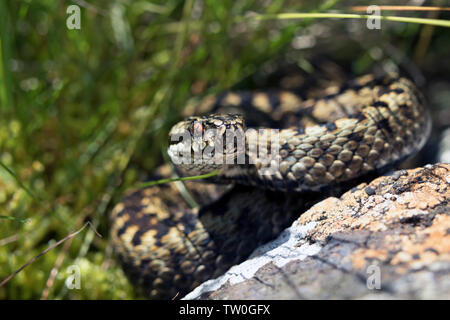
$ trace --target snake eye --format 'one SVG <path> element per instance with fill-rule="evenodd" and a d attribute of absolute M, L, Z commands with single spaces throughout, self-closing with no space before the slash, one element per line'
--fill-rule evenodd
<path fill-rule="evenodd" d="M 193 123 L 192 128 L 192 129 L 194 136 L 200 136 L 204 132 L 204 128 L 201 122 L 196 121 L 196 122 Z"/>

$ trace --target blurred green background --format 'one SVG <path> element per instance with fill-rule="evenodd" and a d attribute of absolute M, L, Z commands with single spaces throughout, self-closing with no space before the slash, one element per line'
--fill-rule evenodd
<path fill-rule="evenodd" d="M 211 0 L 89 1 L 22 0 L 18 1 L 0 1 L 0 219 L 0 280 L 12 273 L 34 256 L 91 220 L 103 238 L 88 229 L 42 256 L 0 288 L 0 299 L 126 299 L 138 297 L 114 260 L 108 241 L 108 213 L 126 190 L 163 162 L 168 129 L 181 117 L 181 111 L 190 97 L 220 91 L 236 84 L 259 70 L 271 70 L 282 61 L 296 64 L 307 72 L 314 73 L 310 60 L 324 53 L 356 76 L 374 70 L 394 71 L 402 70 L 416 81 L 429 99 L 435 121 L 436 134 L 431 138 L 436 145 L 441 130 L 449 126 L 450 72 L 449 59 L 450 29 L 417 24 L 382 21 L 382 30 L 367 30 L 365 20 L 322 19 L 318 20 L 269 20 L 261 22 L 241 19 L 256 13 L 350 11 L 350 5 L 372 4 L 367 1 L 289 1 L 273 0 L 215 1 Z M 82 270 L 81 290 L 68 290 L 64 283 L 68 275 L 67 268 L 75 264 Z M 66 27 L 67 7 L 76 3 L 81 9 L 81 30 L 70 30 Z M 389 12 L 393 15 L 449 19 L 446 13 Z M 444 5 L 446 1 L 430 1 L 427 5 Z M 386 4 L 405 4 L 405 1 L 385 1 Z M 425 155 L 426 161 L 434 161 L 432 153 Z"/>

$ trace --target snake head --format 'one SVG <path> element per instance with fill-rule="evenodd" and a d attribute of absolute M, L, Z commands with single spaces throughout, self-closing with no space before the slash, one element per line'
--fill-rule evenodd
<path fill-rule="evenodd" d="M 231 164 L 236 164 L 239 159 L 245 161 L 245 124 L 242 115 L 225 114 L 214 114 L 205 116 L 196 116 L 190 117 L 174 125 L 169 133 L 169 144 L 168 153 L 172 161 L 175 165 L 183 174 L 194 175 L 205 174 L 217 170 L 221 170 L 225 166 Z"/>

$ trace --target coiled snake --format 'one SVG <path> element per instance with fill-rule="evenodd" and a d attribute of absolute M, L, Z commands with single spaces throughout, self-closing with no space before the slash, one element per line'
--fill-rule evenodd
<path fill-rule="evenodd" d="M 244 260 L 259 245 L 271 240 L 301 214 L 303 208 L 327 193 L 313 195 L 309 192 L 357 178 L 371 172 L 380 171 L 420 150 L 428 136 L 431 124 L 420 93 L 409 80 L 395 76 L 376 77 L 368 75 L 339 86 L 327 88 L 319 97 L 308 99 L 288 91 L 254 92 L 227 92 L 218 96 L 206 98 L 191 111 L 202 116 L 191 117 L 175 125 L 170 132 L 171 140 L 168 152 L 181 174 L 196 175 L 218 170 L 219 174 L 211 179 L 219 184 L 192 182 L 161 185 L 137 190 L 127 196 L 115 208 L 111 216 L 111 240 L 115 251 L 127 275 L 152 298 L 171 298 L 184 295 L 205 280 L 219 276 L 231 266 Z M 179 165 L 177 158 L 183 151 L 189 156 L 194 157 L 207 149 L 211 150 L 226 133 L 258 126 L 266 128 L 258 132 L 263 136 L 274 133 L 274 128 L 279 129 L 276 143 L 266 142 L 270 150 L 278 150 L 270 162 L 253 158 L 248 151 L 244 151 L 244 162 L 236 164 L 225 161 L 220 164 L 193 161 Z M 226 145 L 219 157 L 236 160 L 236 144 Z M 194 208 L 181 195 L 184 190 L 200 205 Z M 261 170 L 273 164 L 274 159 L 278 165 L 269 175 Z M 212 137 L 206 134 L 208 128 L 214 128 L 219 134 Z M 167 167 L 162 167 L 157 174 L 164 176 L 169 174 Z M 179 139 L 183 132 L 189 133 L 193 139 Z"/>

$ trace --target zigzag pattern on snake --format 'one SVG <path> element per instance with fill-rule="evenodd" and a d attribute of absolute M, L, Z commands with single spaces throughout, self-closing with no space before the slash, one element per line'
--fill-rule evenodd
<path fill-rule="evenodd" d="M 193 134 L 211 127 L 221 131 L 262 127 L 266 133 L 279 128 L 278 170 L 272 175 L 263 175 L 260 170 L 268 164 L 256 160 L 250 164 L 248 153 L 245 164 L 181 164 L 176 167 L 179 173 L 190 176 L 220 170 L 219 174 L 210 180 L 216 184 L 201 182 L 173 183 L 137 190 L 126 196 L 114 209 L 111 216 L 111 239 L 114 250 L 127 275 L 150 297 L 168 299 L 186 294 L 205 280 L 219 276 L 232 266 L 246 259 L 256 247 L 274 238 L 297 218 L 304 208 L 338 190 L 343 183 L 374 172 L 380 172 L 412 155 L 422 148 L 428 137 L 431 125 L 422 97 L 413 84 L 405 78 L 394 76 L 375 77 L 368 75 L 338 86 L 329 87 L 319 96 L 308 98 L 286 90 L 226 92 L 220 95 L 207 97 L 188 111 L 195 115 L 175 125 L 169 135 L 175 135 L 184 129 Z M 172 159 L 185 147 L 185 142 L 172 139 L 168 152 Z M 191 152 L 217 142 L 205 138 L 200 144 L 190 141 Z M 198 206 L 194 207 L 179 193 L 186 189 Z M 168 176 L 171 170 L 162 166 L 154 176 Z M 326 188 L 327 192 L 312 193 Z"/>

